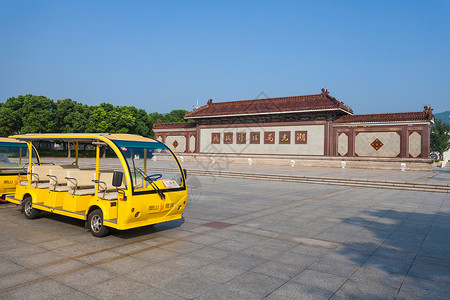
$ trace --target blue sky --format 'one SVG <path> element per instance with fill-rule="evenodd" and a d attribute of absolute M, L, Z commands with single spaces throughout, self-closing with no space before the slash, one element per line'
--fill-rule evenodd
<path fill-rule="evenodd" d="M 220 1 L 36 1 L 0 0 L 0 101 L 22 94 L 44 95 L 54 100 L 68 98 L 91 105 L 107 102 L 117 105 L 133 105 L 151 112 L 168 112 L 179 107 L 190 111 L 197 102 L 202 106 L 211 97 L 215 102 L 252 99 L 262 92 L 271 97 L 289 96 L 320 93 L 320 88 L 327 87 L 331 95 L 353 108 L 356 114 L 413 111 L 421 111 L 424 105 L 432 105 L 435 113 L 450 110 L 450 1 Z"/>

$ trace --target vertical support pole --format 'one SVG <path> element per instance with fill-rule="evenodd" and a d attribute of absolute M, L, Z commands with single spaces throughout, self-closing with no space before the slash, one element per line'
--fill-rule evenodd
<path fill-rule="evenodd" d="M 147 149 L 144 149 L 144 173 L 147 174 Z"/>
<path fill-rule="evenodd" d="M 75 143 L 75 156 L 76 154 L 75 164 L 78 165 L 78 155 L 79 147 L 79 143 L 77 140 Z"/>
<path fill-rule="evenodd" d="M 22 163 L 22 149 L 23 148 L 19 147 L 19 167 L 21 167 Z"/>
<path fill-rule="evenodd" d="M 71 141 L 67 142 L 68 150 L 68 158 L 71 158 L 71 151 L 70 149 L 71 145 L 70 147 L 71 142 L 69 142 Z"/>
<path fill-rule="evenodd" d="M 31 173 L 32 171 L 32 154 L 33 152 L 32 143 L 31 141 L 27 141 L 28 150 L 29 156 L 28 173 L 27 177 L 28 183 L 28 187 L 31 187 L 31 183 L 32 177 Z"/>
<path fill-rule="evenodd" d="M 96 166 L 95 181 L 96 179 L 95 186 L 95 197 L 98 197 L 98 189 L 99 183 L 98 185 L 99 175 L 99 168 L 100 150 L 100 146 L 98 143 L 96 146 Z"/>

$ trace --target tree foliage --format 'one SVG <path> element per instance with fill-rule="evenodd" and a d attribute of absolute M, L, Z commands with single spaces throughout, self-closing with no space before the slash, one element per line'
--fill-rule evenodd
<path fill-rule="evenodd" d="M 152 125 L 157 123 L 160 119 L 163 123 L 186 122 L 184 115 L 188 112 L 181 109 L 174 110 L 167 114 L 163 114 L 155 112 L 148 114 L 145 110 L 137 108 L 133 106 L 115 106 L 109 103 L 102 103 L 98 105 L 89 106 L 69 99 L 54 101 L 44 96 L 27 95 L 23 96 L 8 98 L 4 103 L 0 103 L 0 136 L 8 136 L 13 134 L 36 133 L 47 133 L 51 132 L 58 133 L 98 133 L 102 132 L 107 133 L 125 133 L 136 134 L 148 137 L 153 137 Z"/>
<path fill-rule="evenodd" d="M 442 120 L 436 120 L 434 125 L 431 127 L 430 142 L 430 147 L 431 151 L 435 151 L 439 153 L 441 161 L 443 158 L 443 153 L 450 149 L 450 125 L 441 121 Z"/>

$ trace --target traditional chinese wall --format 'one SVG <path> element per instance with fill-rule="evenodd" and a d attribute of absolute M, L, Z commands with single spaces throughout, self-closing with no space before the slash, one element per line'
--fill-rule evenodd
<path fill-rule="evenodd" d="M 385 125 L 371 125 L 369 124 L 365 126 L 340 125 L 333 127 L 333 138 L 331 142 L 334 147 L 332 152 L 337 156 L 347 156 L 352 157 L 356 156 L 367 157 L 392 157 L 415 158 L 428 158 L 429 154 L 429 126 L 426 124 L 417 124 L 393 126 Z"/>
<path fill-rule="evenodd" d="M 279 124 L 263 124 L 229 125 L 199 126 L 199 147 L 200 153 L 230 153 L 271 154 L 275 155 L 280 154 L 303 155 L 324 155 L 325 143 L 325 122 L 316 121 L 318 122 L 309 122 L 292 124 L 285 126 Z"/>
<path fill-rule="evenodd" d="M 195 152 L 196 146 L 196 128 L 187 130 L 181 129 L 154 129 L 155 135 L 155 139 L 167 145 L 173 152 L 180 153 L 190 153 Z"/>

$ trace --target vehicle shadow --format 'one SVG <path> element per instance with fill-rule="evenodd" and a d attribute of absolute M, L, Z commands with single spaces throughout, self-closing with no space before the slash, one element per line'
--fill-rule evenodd
<path fill-rule="evenodd" d="M 185 222 L 184 217 L 180 219 L 147 226 L 125 230 L 118 230 L 111 228 L 109 234 L 122 239 L 129 239 L 147 235 L 158 232 L 166 231 L 180 227 Z M 41 212 L 39 218 L 45 218 L 59 222 L 75 226 L 84 228 L 89 235 L 89 230 L 85 228 L 85 221 L 64 216 L 45 212 Z"/>
<path fill-rule="evenodd" d="M 383 209 L 384 210 L 364 211 L 357 217 L 348 218 L 343 221 L 343 226 L 363 228 L 352 237 L 346 240 L 337 253 L 351 262 L 360 266 L 351 276 L 350 281 L 366 283 L 361 295 L 352 296 L 368 298 L 380 296 L 382 290 L 389 291 L 387 295 L 393 295 L 402 299 L 413 298 L 422 298 L 447 299 L 450 292 L 450 212 L 436 213 L 417 212 Z M 352 289 L 344 289 L 341 293 L 353 293 Z M 371 281 L 375 285 L 370 288 Z"/>

